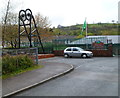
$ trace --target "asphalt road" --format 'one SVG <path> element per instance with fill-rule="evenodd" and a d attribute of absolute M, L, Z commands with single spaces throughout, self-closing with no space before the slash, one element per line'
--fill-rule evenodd
<path fill-rule="evenodd" d="M 116 57 L 95 57 L 86 59 L 78 58 L 69 58 L 57 57 L 53 57 L 55 58 L 43 59 L 41 60 L 49 62 L 60 62 L 64 63 L 71 64 L 75 67 L 75 70 L 65 75 L 50 81 L 38 86 L 20 93 L 19 93 L 14 96 L 118 96 L 118 58 Z"/>

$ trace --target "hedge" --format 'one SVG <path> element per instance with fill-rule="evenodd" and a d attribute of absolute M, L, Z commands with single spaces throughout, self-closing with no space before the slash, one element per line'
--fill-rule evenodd
<path fill-rule="evenodd" d="M 8 74 L 14 72 L 18 70 L 26 69 L 35 65 L 33 60 L 27 55 L 18 55 L 14 56 L 6 55 L 4 57 L 3 55 L 2 62 L 2 74 L 5 75 L 3 74 Z"/>

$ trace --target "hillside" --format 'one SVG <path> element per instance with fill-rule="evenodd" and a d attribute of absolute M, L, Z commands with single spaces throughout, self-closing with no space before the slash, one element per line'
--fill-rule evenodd
<path fill-rule="evenodd" d="M 118 25 L 119 24 L 107 23 L 99 23 L 97 24 L 87 24 L 87 29 L 88 35 L 120 35 L 120 24 Z M 78 25 L 66 26 L 60 26 L 60 25 L 56 28 L 54 30 L 54 34 L 57 35 L 69 35 L 73 36 L 73 35 L 79 38 L 80 37 L 84 37 L 85 35 L 85 29 L 81 35 L 82 25 L 84 24 L 76 24 Z"/>

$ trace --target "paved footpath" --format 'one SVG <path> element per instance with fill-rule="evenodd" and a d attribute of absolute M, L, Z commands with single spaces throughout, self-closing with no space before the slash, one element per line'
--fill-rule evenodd
<path fill-rule="evenodd" d="M 65 63 L 49 62 L 45 62 L 43 61 L 39 63 L 42 65 L 44 65 L 44 67 L 39 69 L 34 69 L 36 70 L 26 72 L 18 75 L 17 76 L 2 80 L 2 85 L 3 87 L 2 92 L 2 96 L 4 97 L 12 95 L 16 93 L 30 88 L 43 83 L 55 78 L 71 71 L 74 69 L 72 65 L 64 64 Z"/>

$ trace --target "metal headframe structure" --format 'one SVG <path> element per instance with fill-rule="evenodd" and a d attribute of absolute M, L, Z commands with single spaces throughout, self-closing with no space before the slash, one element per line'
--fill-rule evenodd
<path fill-rule="evenodd" d="M 25 9 L 27 10 L 20 10 L 19 13 L 19 23 L 18 21 L 19 26 L 18 30 L 19 36 L 18 40 L 19 38 L 19 49 L 20 47 L 21 41 L 21 37 L 25 32 L 25 34 L 27 37 L 29 41 L 30 49 L 32 46 L 32 37 L 33 35 L 32 34 L 36 32 L 39 43 L 41 46 L 43 52 L 44 54 L 44 50 L 43 45 L 41 41 L 41 38 L 38 31 L 37 26 L 35 22 L 35 19 L 33 15 L 32 16 L 32 11 L 29 9 Z M 31 29 L 34 28 L 33 30 Z"/>

